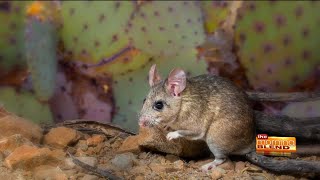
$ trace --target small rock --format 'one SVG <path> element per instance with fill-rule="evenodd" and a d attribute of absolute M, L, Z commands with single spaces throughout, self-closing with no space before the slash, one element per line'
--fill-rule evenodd
<path fill-rule="evenodd" d="M 5 156 L 1 153 L 0 154 L 0 163 L 4 160 Z"/>
<path fill-rule="evenodd" d="M 93 137 L 87 139 L 87 145 L 90 146 L 96 146 L 101 143 L 105 140 L 105 137 L 101 135 L 96 135 L 92 136 Z"/>
<path fill-rule="evenodd" d="M 145 174 L 149 172 L 150 170 L 150 168 L 146 165 L 140 165 L 142 166 L 137 166 L 133 167 L 130 171 L 130 174 Z"/>
<path fill-rule="evenodd" d="M 37 180 L 42 180 L 50 178 L 50 179 L 55 180 L 66 180 L 68 179 L 66 174 L 60 169 L 58 167 L 54 167 L 46 165 L 42 165 L 34 169 L 34 179 Z"/>
<path fill-rule="evenodd" d="M 133 167 L 135 156 L 131 153 L 126 153 L 122 154 L 119 154 L 114 157 L 111 161 L 111 163 L 117 167 L 118 168 L 122 170 L 127 170 Z"/>
<path fill-rule="evenodd" d="M 61 160 L 61 161 L 65 159 L 66 154 L 67 153 L 60 149 L 55 149 L 51 151 L 51 156 L 55 159 Z"/>
<path fill-rule="evenodd" d="M 97 161 L 98 162 L 96 157 L 75 157 L 82 162 L 94 167 L 97 165 Z"/>
<path fill-rule="evenodd" d="M 220 170 L 214 169 L 211 174 L 211 178 L 212 180 L 216 180 L 222 177 L 222 173 L 219 171 Z"/>
<path fill-rule="evenodd" d="M 66 170 L 62 171 L 67 175 L 67 177 L 71 178 L 70 177 L 77 174 L 78 172 L 78 171 L 74 169 L 69 169 L 71 170 Z"/>
<path fill-rule="evenodd" d="M 174 167 L 180 170 L 184 169 L 185 166 L 183 161 L 181 160 L 177 160 L 179 161 L 176 161 L 173 163 Z"/>
<path fill-rule="evenodd" d="M 73 162 L 72 158 L 66 158 L 63 163 L 62 166 L 63 169 L 66 170 L 73 169 L 75 167 L 75 163 Z"/>
<path fill-rule="evenodd" d="M 137 176 L 136 175 L 135 180 L 143 180 L 146 179 L 142 176 Z"/>
<path fill-rule="evenodd" d="M 148 153 L 144 152 L 143 152 L 139 154 L 138 158 L 141 159 L 145 159 L 150 155 Z"/>
<path fill-rule="evenodd" d="M 219 167 L 225 170 L 234 170 L 234 163 L 232 161 L 228 160 L 222 164 L 217 167 Z"/>
<path fill-rule="evenodd" d="M 25 169 L 29 169 L 45 164 L 53 163 L 57 163 L 60 161 L 52 151 L 47 148 L 40 148 L 32 146 L 26 145 L 22 145 L 14 150 L 5 160 L 5 164 L 8 168 L 13 169 L 20 168 Z"/>
<path fill-rule="evenodd" d="M 44 139 L 44 143 L 52 146 L 58 148 L 63 148 L 69 145 L 78 141 L 80 137 L 80 134 L 75 130 L 70 128 L 62 127 L 57 127 L 59 128 L 54 128 L 50 130 L 48 134 L 45 135 Z"/>
<path fill-rule="evenodd" d="M 83 180 L 97 180 L 100 178 L 94 175 L 92 175 L 86 174 L 85 176 L 80 179 Z"/>
<path fill-rule="evenodd" d="M 88 149 L 87 141 L 85 140 L 79 140 L 78 144 L 77 142 L 77 147 L 82 150 L 85 151 Z"/>
<path fill-rule="evenodd" d="M 261 175 L 252 175 L 252 177 L 251 175 L 252 179 L 257 180 L 266 180 L 267 178 L 265 176 Z"/>
<path fill-rule="evenodd" d="M 179 160 L 181 159 L 177 156 L 170 154 L 166 155 L 165 157 L 168 161 L 172 163 L 178 160 Z"/>
<path fill-rule="evenodd" d="M 36 144 L 40 143 L 40 141 L 43 135 L 43 131 L 40 127 L 39 125 L 35 124 L 30 121 L 24 119 L 17 116 L 12 115 L 9 113 L 5 114 L 1 114 L 0 122 L 1 126 L 0 131 L 0 138 L 8 137 L 16 134 L 20 134 L 25 138 Z"/>
<path fill-rule="evenodd" d="M 89 155 L 95 155 L 96 153 L 95 148 L 93 147 L 89 147 L 87 151 L 85 152 Z"/>
<path fill-rule="evenodd" d="M 241 172 L 245 167 L 245 163 L 242 161 L 238 161 L 240 162 L 236 162 L 235 165 L 235 171 L 237 172 Z"/>
<path fill-rule="evenodd" d="M 75 154 L 75 156 L 81 157 L 85 156 L 89 155 L 87 154 L 89 153 L 85 152 L 79 148 L 77 148 Z"/>
<path fill-rule="evenodd" d="M 11 153 L 18 147 L 24 144 L 31 145 L 32 145 L 32 142 L 25 138 L 20 134 L 16 134 L 5 138 L 2 138 L 0 141 L 0 153 L 3 153 L 4 156 L 8 156 Z"/>
<path fill-rule="evenodd" d="M 99 154 L 103 148 L 103 145 L 105 145 L 101 143 L 99 144 L 95 147 L 95 150 L 96 154 Z"/>
<path fill-rule="evenodd" d="M 223 169 L 219 167 L 217 167 L 213 169 L 216 170 L 222 173 L 222 174 L 226 174 L 226 170 Z"/>
<path fill-rule="evenodd" d="M 137 136 L 130 136 L 128 137 L 124 140 L 122 144 L 117 151 L 119 153 L 123 153 L 128 152 L 137 153 L 141 152 L 141 150 L 139 146 L 139 137 Z"/>
<path fill-rule="evenodd" d="M 152 171 L 159 173 L 169 173 L 177 171 L 178 170 L 174 168 L 167 164 L 168 165 L 164 165 L 156 163 L 152 163 L 148 166 L 150 167 Z"/>

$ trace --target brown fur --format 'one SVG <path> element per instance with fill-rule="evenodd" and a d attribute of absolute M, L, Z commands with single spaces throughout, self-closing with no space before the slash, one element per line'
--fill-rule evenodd
<path fill-rule="evenodd" d="M 229 81 L 219 76 L 202 75 L 188 79 L 186 88 L 181 94 L 181 99 L 175 101 L 167 92 L 165 88 L 165 81 L 160 82 L 152 88 L 143 107 L 164 118 L 161 123 L 170 123 L 170 127 L 175 130 L 182 129 L 187 129 L 205 133 L 204 140 L 215 141 L 227 151 L 232 152 L 240 149 L 252 143 L 252 139 L 254 138 L 254 128 L 253 113 L 246 96 L 247 95 Z M 170 106 L 165 113 L 154 112 L 147 107 L 151 107 L 153 102 L 160 99 L 161 99 L 168 103 Z"/>
<path fill-rule="evenodd" d="M 251 146 L 254 141 L 255 135 L 255 129 L 252 109 L 249 104 L 246 93 L 237 87 L 230 81 L 222 77 L 209 75 L 202 75 L 190 78 L 187 78 L 186 87 L 177 98 L 168 93 L 167 84 L 167 79 L 152 86 L 141 111 L 140 116 L 147 118 L 150 122 L 149 126 L 164 124 L 171 127 L 174 130 L 188 130 L 193 132 L 182 137 L 189 139 L 196 138 L 204 140 L 215 155 L 220 153 L 215 154 L 214 149 L 218 149 L 223 154 L 222 158 L 230 154 L 238 152 L 246 153 L 243 150 Z M 167 104 L 163 110 L 159 112 L 152 108 L 153 103 L 158 100 L 162 100 Z M 154 119 L 158 119 L 158 123 L 153 122 Z"/>

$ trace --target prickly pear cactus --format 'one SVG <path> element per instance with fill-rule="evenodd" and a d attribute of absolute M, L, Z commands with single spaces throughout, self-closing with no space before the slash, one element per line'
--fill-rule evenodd
<path fill-rule="evenodd" d="M 51 112 L 49 107 L 47 104 L 43 104 L 38 101 L 37 100 L 33 94 L 29 92 L 16 92 L 14 88 L 7 87 L 3 87 L 1 88 L 0 89 L 0 105 L 3 106 L 9 111 L 19 116 L 30 120 L 34 122 L 39 123 L 49 124 L 53 122 L 53 120 Z"/>
<path fill-rule="evenodd" d="M 177 56 L 169 58 L 157 57 L 152 58 L 146 65 L 141 66 L 138 70 L 126 73 L 126 74 L 114 77 L 113 82 L 113 90 L 115 99 L 116 113 L 113 122 L 123 127 L 133 131 L 138 131 L 138 112 L 141 110 L 143 101 L 149 90 L 149 86 L 147 77 L 150 68 L 153 64 L 157 64 L 158 71 L 162 76 L 162 78 L 166 78 L 169 72 L 174 68 L 179 67 L 184 69 L 188 74 L 188 76 L 193 76 L 206 73 L 206 63 L 203 59 L 197 60 L 196 54 L 197 54 L 196 50 L 192 50 L 185 53 L 178 54 Z"/>
<path fill-rule="evenodd" d="M 57 35 L 56 26 L 50 18 L 45 16 L 45 14 L 38 12 L 37 14 L 33 13 L 28 17 L 26 25 L 25 38 L 28 43 L 26 44 L 25 49 L 27 64 L 30 71 L 33 84 L 33 88 L 37 97 L 41 100 L 47 101 L 53 95 L 55 84 L 55 76 L 57 72 L 57 59 L 56 55 L 57 39 Z M 35 2 L 30 6 L 39 6 L 43 8 L 47 8 L 46 13 L 56 7 L 51 6 L 50 9 L 40 2 Z"/>
<path fill-rule="evenodd" d="M 305 118 L 308 117 L 320 117 L 320 102 L 318 99 L 318 101 L 300 102 L 296 102 L 288 104 L 283 110 L 282 108 L 282 114 L 285 115 L 293 117 Z"/>
<path fill-rule="evenodd" d="M 17 66 L 21 67 L 25 67 L 25 60 L 23 54 L 24 41 L 23 40 L 24 25 L 25 11 L 26 4 L 29 3 L 26 1 L 1 1 L 0 4 L 0 63 L 0 68 L 2 72 L 0 74 L 4 74 L 9 71 L 14 67 Z"/>
<path fill-rule="evenodd" d="M 212 34 L 210 33 L 214 33 L 217 28 L 219 28 L 226 19 L 230 10 L 229 10 L 231 2 L 233 1 L 227 1 L 221 0 L 223 1 L 201 1 L 201 7 L 203 11 L 204 17 L 204 23 L 206 32 Z"/>
<path fill-rule="evenodd" d="M 108 72 L 112 74 L 118 74 L 129 69 L 133 69 L 137 68 L 137 62 L 130 61 L 130 58 L 124 58 L 121 60 L 113 60 L 119 58 L 117 53 L 127 50 L 129 43 L 128 37 L 125 32 L 125 28 L 130 16 L 134 10 L 134 3 L 130 1 L 85 1 L 81 2 L 63 1 L 61 10 L 63 21 L 63 26 L 61 32 L 62 37 L 66 51 L 72 54 L 72 60 L 79 61 L 91 64 L 97 64 L 104 60 L 108 66 L 103 66 L 103 68 L 99 68 L 99 72 Z"/>
<path fill-rule="evenodd" d="M 320 64 L 319 58 L 320 54 L 319 48 L 320 42 L 319 30 L 320 26 L 319 20 L 320 16 L 318 12 L 320 5 L 320 1 L 295 1 L 290 3 L 283 1 L 246 1 L 240 11 L 235 28 L 235 39 L 237 47 L 239 60 L 247 71 L 246 75 L 250 83 L 255 89 L 259 89 L 279 91 L 284 91 L 304 81 L 313 71 L 315 66 Z"/>
<path fill-rule="evenodd" d="M 128 24 L 127 30 L 134 46 L 140 50 L 151 55 L 160 56 L 169 56 L 177 54 L 177 52 L 192 50 L 205 41 L 205 35 L 203 27 L 203 21 L 199 2 L 187 1 L 153 1 L 151 2 L 144 2 L 133 15 L 132 19 Z"/>

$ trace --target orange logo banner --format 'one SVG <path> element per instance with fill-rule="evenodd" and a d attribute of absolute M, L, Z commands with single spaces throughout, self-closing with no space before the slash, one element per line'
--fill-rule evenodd
<path fill-rule="evenodd" d="M 269 136 L 266 134 L 258 134 L 256 137 L 256 151 L 258 154 L 276 156 L 290 156 L 292 152 L 296 152 L 296 138 L 294 137 L 281 137 Z"/>

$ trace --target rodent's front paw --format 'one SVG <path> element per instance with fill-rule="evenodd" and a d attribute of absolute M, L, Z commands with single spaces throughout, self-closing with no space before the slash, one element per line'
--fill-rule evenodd
<path fill-rule="evenodd" d="M 175 139 L 181 137 L 181 136 L 178 132 L 174 131 L 175 132 L 169 132 L 166 137 L 168 141 L 169 140 L 170 142 L 170 140 Z"/>

